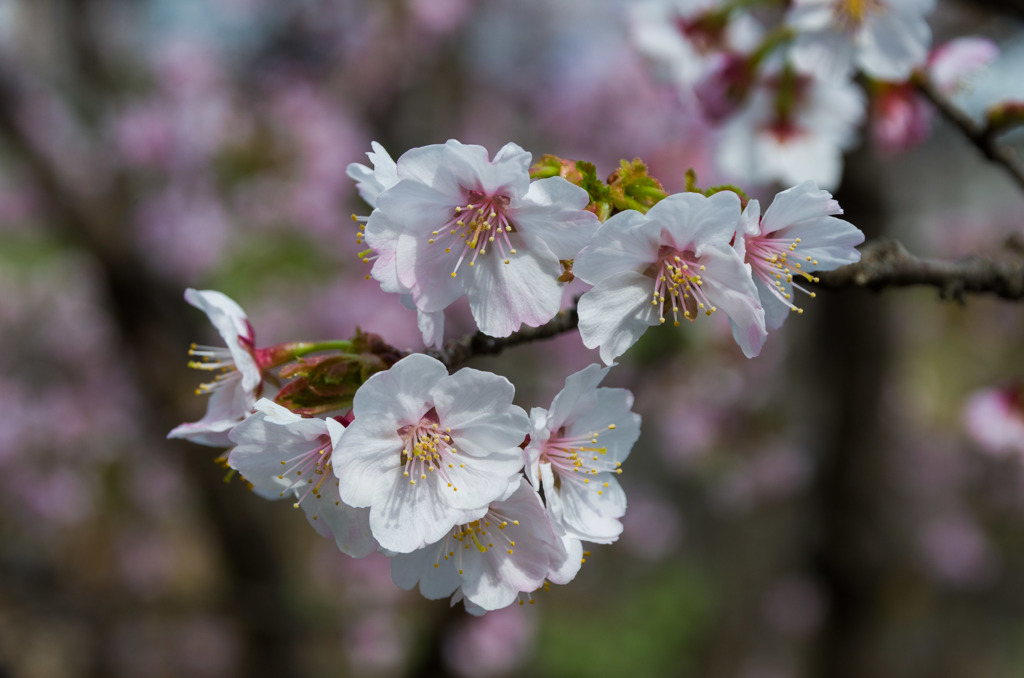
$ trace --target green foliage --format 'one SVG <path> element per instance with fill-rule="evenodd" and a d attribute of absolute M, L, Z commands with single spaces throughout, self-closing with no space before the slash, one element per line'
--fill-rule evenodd
<path fill-rule="evenodd" d="M 638 678 L 693 675 L 696 648 L 705 632 L 712 627 L 710 617 L 714 610 L 707 581 L 698 571 L 684 566 L 675 565 L 648 577 L 631 579 L 606 596 L 590 600 L 591 604 L 547 609 L 540 635 L 533 675 L 590 678 L 605 676 Z"/>

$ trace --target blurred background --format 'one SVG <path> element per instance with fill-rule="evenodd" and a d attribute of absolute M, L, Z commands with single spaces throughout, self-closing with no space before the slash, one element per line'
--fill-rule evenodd
<path fill-rule="evenodd" d="M 699 676 L 703 678 L 1014 677 L 1024 675 L 1024 430 L 1015 383 L 1024 380 L 1024 306 L 977 296 L 962 305 L 940 301 L 932 289 L 826 292 L 773 336 L 759 359 L 747 361 L 717 322 L 649 333 L 610 375 L 608 385 L 632 388 L 644 430 L 621 478 L 630 502 L 620 543 L 596 547 L 574 583 L 535 596 L 535 603 L 477 617 L 393 587 L 384 557 L 352 561 L 310 530 L 301 512 L 259 499 L 212 462 L 218 451 L 164 438 L 172 426 L 201 417 L 206 402 L 192 393 L 202 376 L 186 368 L 188 342 L 220 343 L 204 317 L 181 299 L 185 287 L 220 289 L 246 308 L 260 343 L 349 337 L 357 325 L 401 347 L 421 347 L 413 313 L 365 279 L 350 213 L 368 214 L 344 172 L 377 140 L 393 154 L 452 137 L 495 150 L 511 139 L 532 152 L 591 160 L 606 174 L 623 158 L 642 157 L 669 188 L 680 189 L 686 168 L 695 167 L 704 186 L 727 179 L 715 171 L 709 126 L 694 118 L 629 45 L 626 0 L 0 0 L 0 584 L 0 678 L 339 676 Z M 1005 256 L 1007 237 L 1021 235 L 1024 195 L 942 120 L 936 120 L 929 141 L 898 155 L 865 143 L 848 156 L 839 198 L 848 219 L 874 238 L 888 234 L 922 255 L 954 259 L 972 253 Z M 1009 95 L 1024 99 L 1024 11 L 1019 4 L 949 3 L 929 18 L 937 40 L 974 33 L 994 39 L 1003 54 L 958 100 L 972 114 Z M 547 406 L 564 377 L 599 358 L 569 335 L 472 364 L 514 378 L 521 407 Z M 451 336 L 471 330 L 466 314 L 449 322 Z"/>

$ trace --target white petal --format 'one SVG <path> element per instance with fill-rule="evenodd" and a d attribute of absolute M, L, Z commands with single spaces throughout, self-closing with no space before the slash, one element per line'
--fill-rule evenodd
<path fill-rule="evenodd" d="M 562 269 L 556 260 L 541 261 L 534 252 L 520 252 L 510 257 L 507 265 L 492 251 L 479 259 L 473 268 L 463 267 L 458 278 L 466 294 L 473 317 L 482 332 L 492 337 L 506 337 L 524 325 L 538 327 L 553 318 L 560 308 L 563 288 L 557 279 Z"/>
<path fill-rule="evenodd" d="M 658 309 L 651 302 L 654 285 L 652 279 L 639 273 L 628 271 L 604 279 L 591 290 L 583 294 L 578 305 L 580 332 L 584 345 L 590 348 L 600 347 L 601 359 L 609 365 L 639 339 L 648 327 L 658 324 Z"/>

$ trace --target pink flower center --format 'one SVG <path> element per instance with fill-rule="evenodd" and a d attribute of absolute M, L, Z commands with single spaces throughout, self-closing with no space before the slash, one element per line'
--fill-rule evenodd
<path fill-rule="evenodd" d="M 774 234 L 751 237 L 746 240 L 746 262 L 751 266 L 753 273 L 759 277 L 773 294 L 794 312 L 803 313 L 803 309 L 797 306 L 791 301 L 793 287 L 814 298 L 816 294 L 802 287 L 794 281 L 794 276 L 801 277 L 810 282 L 818 282 L 818 278 L 801 270 L 805 262 L 815 266 L 819 263 L 813 257 L 796 254 L 801 238 L 772 237 Z"/>
<path fill-rule="evenodd" d="M 500 195 L 491 196 L 479 191 L 471 190 L 468 194 L 468 203 L 464 206 L 455 206 L 452 218 L 441 228 L 432 232 L 432 236 L 427 242 L 444 244 L 446 254 L 458 250 L 459 256 L 451 273 L 453 279 L 464 261 L 469 257 L 468 266 L 473 268 L 479 256 L 486 255 L 490 247 L 497 247 L 499 254 L 506 264 L 510 263 L 509 256 L 517 254 L 508 234 L 515 232 L 515 227 L 505 214 L 511 200 L 506 196 Z"/>
<path fill-rule="evenodd" d="M 568 435 L 563 427 L 545 442 L 540 457 L 541 463 L 550 463 L 555 479 L 555 488 L 559 490 L 565 481 L 589 486 L 593 477 L 603 472 L 621 474 L 621 462 L 609 460 L 606 447 L 598 445 L 599 432 L 594 432 L 583 435 Z M 608 481 L 596 486 L 598 495 L 603 494 L 603 489 L 609 486 Z M 608 429 L 613 431 L 616 425 L 610 424 Z"/>
<path fill-rule="evenodd" d="M 419 423 L 403 426 L 398 432 L 404 443 L 399 463 L 404 467 L 403 476 L 409 479 L 409 484 L 415 486 L 418 480 L 427 480 L 429 475 L 437 475 L 453 492 L 458 490 L 448 472 L 456 467 L 465 468 L 457 457 L 458 452 L 450 435 L 451 428 L 441 429 L 436 410 L 432 408 L 421 419 Z"/>
<path fill-rule="evenodd" d="M 293 491 L 298 492 L 298 498 L 294 504 L 296 508 L 311 495 L 319 499 L 324 481 L 330 479 L 336 487 L 338 483 L 332 472 L 331 460 L 333 445 L 329 435 L 324 434 L 311 441 L 312 448 L 280 463 L 286 468 L 277 476 L 281 480 L 288 479 L 292 483 L 280 493 L 282 497 L 288 492 Z"/>
<path fill-rule="evenodd" d="M 703 282 L 701 274 L 705 269 L 693 252 L 677 250 L 667 246 L 661 246 L 658 261 L 651 269 L 655 281 L 651 304 L 660 307 L 660 323 L 666 323 L 666 309 L 670 310 L 676 327 L 680 324 L 680 313 L 683 318 L 694 321 L 698 313 L 703 311 L 707 316 L 717 310 L 707 298 L 702 288 Z"/>

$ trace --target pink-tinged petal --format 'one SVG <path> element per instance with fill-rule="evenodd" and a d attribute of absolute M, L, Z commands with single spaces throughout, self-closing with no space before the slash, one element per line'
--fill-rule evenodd
<path fill-rule="evenodd" d="M 595 393 L 598 386 L 604 379 L 610 368 L 592 364 L 566 378 L 563 389 L 556 395 L 552 402 L 548 418 L 551 428 L 556 430 L 583 413 L 582 410 L 590 406 L 596 397 Z M 609 422 L 605 422 L 601 429 L 605 428 Z"/>
<path fill-rule="evenodd" d="M 602 360 L 609 365 L 637 341 L 648 327 L 659 324 L 659 309 L 651 303 L 654 280 L 639 273 L 628 271 L 604 279 L 591 290 L 583 294 L 578 304 L 579 328 L 584 345 L 591 349 L 599 347 Z"/>
<path fill-rule="evenodd" d="M 827 217 L 822 219 L 800 223 L 780 231 L 788 238 L 801 238 L 801 243 L 795 252 L 804 258 L 803 267 L 805 271 L 828 271 L 860 260 L 860 252 L 855 248 L 864 242 L 864 233 L 847 221 L 831 217 Z M 811 261 L 805 261 L 809 257 Z"/>
<path fill-rule="evenodd" d="M 500 534 L 516 543 L 512 549 L 506 548 L 507 544 L 496 537 L 494 542 L 488 542 L 488 551 L 464 559 L 462 591 L 467 600 L 487 610 L 499 609 L 513 603 L 521 592 L 532 591 L 540 587 L 551 569 L 552 562 L 560 559 L 562 552 L 561 541 L 555 534 L 545 514 L 540 498 L 525 480 L 521 478 L 518 490 L 506 500 L 492 504 L 491 511 L 518 520 L 518 525 L 509 524 Z"/>
<path fill-rule="evenodd" d="M 472 436 L 475 443 L 482 447 L 500 449 L 519 446 L 529 431 L 529 421 L 525 411 L 512 404 L 515 388 L 505 377 L 465 367 L 438 383 L 432 391 L 432 397 L 440 422 L 460 437 Z"/>
<path fill-rule="evenodd" d="M 445 224 L 454 214 L 454 208 L 461 203 L 460 193 L 445 193 L 425 184 L 409 180 L 402 180 L 379 196 L 377 208 L 370 216 L 366 226 L 367 241 L 372 247 L 376 241 L 378 225 L 377 221 L 385 216 L 404 232 L 409 232 L 414 235 L 428 237 L 430 233 Z"/>
<path fill-rule="evenodd" d="M 528 188 L 529 177 L 528 171 L 530 155 L 514 144 L 508 145 L 501 150 L 501 162 L 489 160 L 487 151 L 483 146 L 463 144 L 455 140 L 449 140 L 445 145 L 445 166 L 452 174 L 464 194 L 474 190 L 490 194 L 499 194 L 518 197 L 524 194 Z"/>
<path fill-rule="evenodd" d="M 832 215 L 842 214 L 843 210 L 828 191 L 819 189 L 813 181 L 807 181 L 777 194 L 761 220 L 761 232 L 766 235 L 774 232 L 783 227 L 793 225 L 804 221 Z"/>
<path fill-rule="evenodd" d="M 582 542 L 578 539 L 564 534 L 561 538 L 563 554 L 554 560 L 552 567 L 546 579 L 555 584 L 562 585 L 567 584 L 573 580 L 581 568 L 583 560 L 583 549 Z"/>
<path fill-rule="evenodd" d="M 354 397 L 353 410 L 356 422 L 363 426 L 369 426 L 368 419 L 385 420 L 397 423 L 397 427 L 406 424 L 418 423 L 420 419 L 431 407 L 433 390 L 440 381 L 448 376 L 447 370 L 440 361 L 422 354 L 412 354 L 395 363 L 388 371 L 375 373 L 361 386 Z"/>
<path fill-rule="evenodd" d="M 847 77 L 852 68 L 856 52 L 855 44 L 843 33 L 828 29 L 819 31 L 799 33 L 790 51 L 790 59 L 799 71 L 812 74 L 823 79 L 833 80 Z"/>
<path fill-rule="evenodd" d="M 396 266 L 400 285 L 411 292 L 418 309 L 430 312 L 441 311 L 462 295 L 462 286 L 451 275 L 458 260 L 458 251 L 446 252 L 445 247 L 437 243 L 429 243 L 430 237 L 415 237 L 404 233 L 399 239 L 396 254 Z"/>
<path fill-rule="evenodd" d="M 536 327 L 548 322 L 560 309 L 563 288 L 557 281 L 561 269 L 556 261 L 541 261 L 531 252 L 520 252 L 509 257 L 509 264 L 505 264 L 491 252 L 479 259 L 474 267 L 461 272 L 458 279 L 466 293 L 473 317 L 482 332 L 492 337 L 506 337 L 524 325 Z"/>
<path fill-rule="evenodd" d="M 692 249 L 699 256 L 705 246 L 715 244 L 726 244 L 730 242 L 737 229 L 741 212 L 739 197 L 731 191 L 723 191 L 708 197 L 695 193 L 673 194 L 658 203 L 647 212 L 648 219 L 660 224 L 663 232 L 677 249 Z"/>
<path fill-rule="evenodd" d="M 339 550 L 353 558 L 364 558 L 377 550 L 377 544 L 372 535 L 369 523 L 369 509 L 350 507 L 339 500 L 336 481 L 327 480 L 321 487 L 320 492 L 316 494 L 310 493 L 300 503 L 311 526 L 322 536 L 333 539 Z"/>
<path fill-rule="evenodd" d="M 640 435 L 641 416 L 631 411 L 634 400 L 633 394 L 626 389 L 612 388 L 600 388 L 586 401 L 587 407 L 575 413 L 567 430 L 568 435 L 598 434 L 598 444 L 606 449 L 605 460 L 615 462 L 624 462 Z M 614 425 L 614 429 L 608 427 Z"/>
<path fill-rule="evenodd" d="M 417 316 L 417 322 L 425 347 L 441 348 L 444 341 L 444 329 L 445 323 L 444 310 L 434 312 L 418 311 Z"/>
<path fill-rule="evenodd" d="M 595 543 L 611 543 L 617 540 L 623 526 L 619 520 L 626 512 L 626 497 L 613 474 L 602 473 L 591 477 L 589 483 L 563 482 L 559 491 L 553 493 L 549 500 L 549 505 L 555 502 L 560 503 L 561 525 L 568 535 Z"/>
<path fill-rule="evenodd" d="M 637 211 L 627 210 L 611 217 L 600 227 L 589 245 L 582 250 L 575 259 L 573 273 L 585 282 L 594 285 L 611 276 L 628 271 L 638 272 L 657 260 L 660 230 L 649 221 L 646 216 Z"/>
<path fill-rule="evenodd" d="M 734 339 L 749 359 L 758 355 L 767 337 L 764 314 L 749 269 L 730 247 L 712 246 L 707 249 L 701 261 L 706 267 L 703 277 L 704 282 L 703 289 L 708 298 L 717 308 L 728 316 L 732 327 Z"/>
<path fill-rule="evenodd" d="M 409 591 L 418 584 L 421 594 L 428 599 L 436 600 L 453 594 L 461 583 L 455 558 L 450 554 L 454 547 L 461 548 L 461 544 L 450 539 L 443 539 L 437 543 L 429 545 L 419 550 L 406 554 L 397 554 L 391 558 L 391 577 L 396 586 Z"/>
<path fill-rule="evenodd" d="M 533 251 L 541 252 L 548 251 L 553 258 L 561 260 L 573 259 L 590 240 L 601 224 L 596 215 L 583 209 L 590 202 L 586 191 L 560 177 L 553 177 L 531 182 L 528 193 L 518 206 L 513 205 L 509 215 L 527 246 Z"/>
<path fill-rule="evenodd" d="M 380 193 L 394 185 L 398 180 L 396 163 L 379 142 L 371 142 L 372 151 L 366 154 L 373 165 L 373 169 L 361 164 L 355 163 L 349 164 L 345 172 L 348 176 L 357 182 L 357 189 L 360 195 L 371 207 L 375 207 L 377 199 Z"/>
<path fill-rule="evenodd" d="M 772 331 L 780 329 L 792 312 L 791 307 L 784 302 L 781 297 L 759 277 L 755 277 L 754 282 L 758 292 L 758 296 L 765 313 L 765 325 L 767 330 Z M 788 283 L 782 282 L 783 292 L 792 295 L 792 288 Z"/>
<path fill-rule="evenodd" d="M 397 162 L 397 175 L 401 184 L 404 179 L 430 188 L 443 195 L 454 197 L 458 195 L 461 189 L 457 180 L 448 166 L 448 156 L 446 145 L 440 144 L 435 144 L 423 147 L 411 149 L 402 155 Z"/>
<path fill-rule="evenodd" d="M 924 64 L 927 58 L 931 34 L 927 24 L 921 17 L 900 15 L 894 12 L 881 12 L 874 16 L 869 29 L 858 32 L 856 61 L 858 66 L 868 75 L 882 80 L 899 81 L 908 79 L 915 68 Z"/>
<path fill-rule="evenodd" d="M 933 50 L 928 60 L 928 70 L 934 84 L 941 90 L 948 94 L 954 92 L 973 76 L 986 67 L 998 57 L 999 49 L 991 40 L 978 37 L 964 37 L 949 41 Z"/>
<path fill-rule="evenodd" d="M 255 338 L 247 317 L 239 305 L 221 292 L 210 290 L 197 290 L 190 288 L 185 291 L 185 298 L 188 303 L 204 312 L 222 337 L 235 363 L 236 368 L 242 377 L 242 386 L 246 391 L 255 392 L 262 380 L 262 375 L 251 352 Z"/>
<path fill-rule="evenodd" d="M 480 517 L 486 512 L 487 506 L 469 510 L 453 508 L 446 503 L 447 496 L 437 483 L 419 483 L 413 486 L 398 468 L 388 475 L 388 483 L 374 500 L 370 508 L 370 525 L 373 535 L 384 549 L 398 553 L 409 553 L 441 539 L 457 524 L 468 522 Z M 340 487 L 344 489 L 344 481 Z"/>
<path fill-rule="evenodd" d="M 242 379 L 236 375 L 233 381 L 238 383 L 227 383 L 211 393 L 207 406 L 207 410 L 203 418 L 196 422 L 182 424 L 168 433 L 168 438 L 182 438 L 198 444 L 220 447 L 225 447 L 232 444 L 227 434 L 251 411 L 253 396 L 242 388 Z"/>
<path fill-rule="evenodd" d="M 335 448 L 332 458 L 333 470 L 339 481 L 339 494 L 343 502 L 354 507 L 369 507 L 379 495 L 390 487 L 392 474 L 399 471 L 404 443 L 395 430 L 390 436 L 378 429 L 387 425 L 387 418 L 381 423 L 371 413 L 369 421 L 359 421 L 358 417 L 346 430 L 345 434 Z"/>

